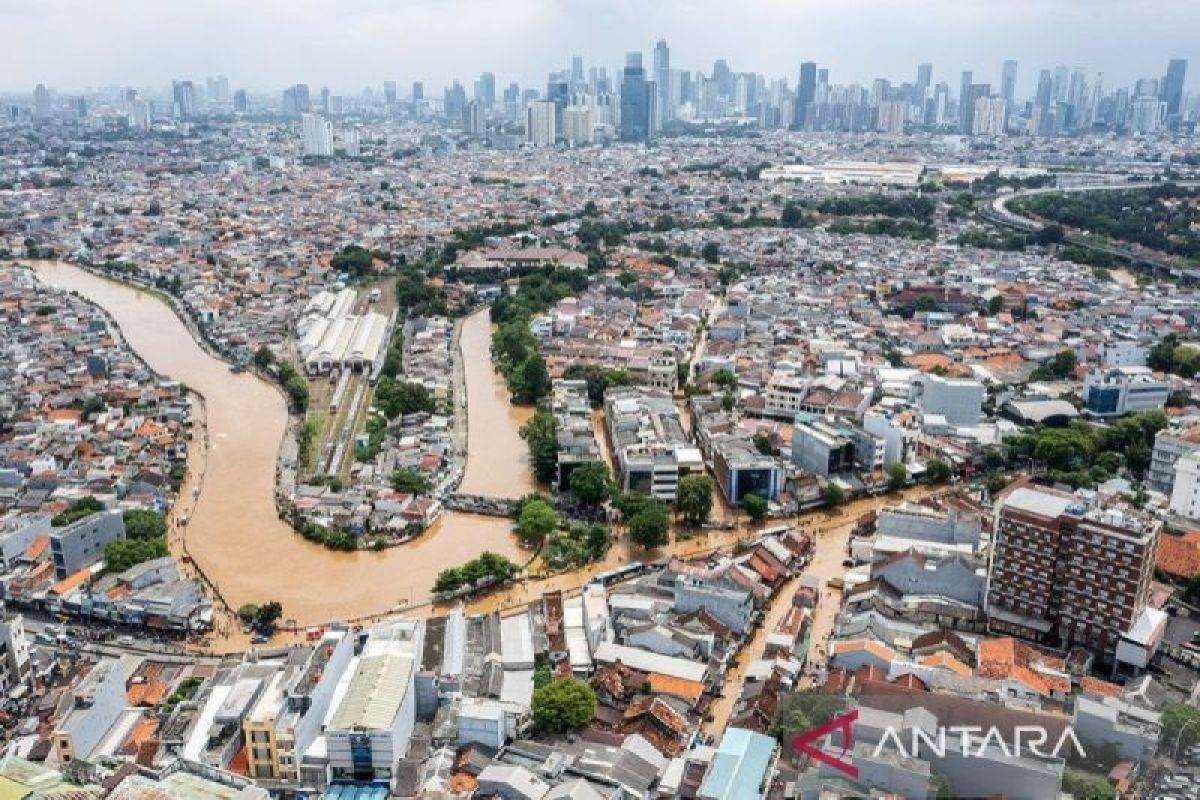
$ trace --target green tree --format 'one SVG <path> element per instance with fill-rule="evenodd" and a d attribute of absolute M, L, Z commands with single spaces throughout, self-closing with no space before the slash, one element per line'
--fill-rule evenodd
<path fill-rule="evenodd" d="M 986 485 L 989 493 L 993 497 L 1003 491 L 1010 482 L 1008 476 L 998 473 L 988 477 Z"/>
<path fill-rule="evenodd" d="M 888 482 L 889 490 L 896 491 L 902 488 L 906 485 L 908 478 L 908 471 L 906 467 L 903 463 L 897 462 L 888 467 Z"/>
<path fill-rule="evenodd" d="M 526 545 L 532 547 L 540 547 L 548 535 L 556 529 L 559 523 L 558 513 L 544 500 L 537 497 L 524 503 L 518 521 L 517 533 Z"/>
<path fill-rule="evenodd" d="M 616 492 L 612 498 L 612 504 L 621 514 L 624 519 L 628 520 L 634 515 L 645 508 L 653 502 L 648 495 L 637 492 Z"/>
<path fill-rule="evenodd" d="M 1200 708 L 1184 703 L 1169 703 L 1163 706 L 1161 721 L 1163 733 L 1162 741 L 1175 751 L 1177 737 L 1178 739 L 1178 751 L 1182 751 L 1195 744 L 1200 743 Z"/>
<path fill-rule="evenodd" d="M 548 394 L 551 384 L 549 373 L 544 359 L 538 354 L 533 354 L 525 360 L 521 368 L 521 379 L 519 391 L 514 394 L 514 400 L 519 403 L 528 404 L 535 404 Z"/>
<path fill-rule="evenodd" d="M 571 473 L 568 481 L 571 494 L 580 502 L 585 505 L 594 507 L 599 505 L 609 498 L 612 485 L 607 465 L 601 461 L 594 461 L 585 463 L 576 467 Z"/>
<path fill-rule="evenodd" d="M 783 699 L 771 730 L 773 734 L 784 743 L 789 743 L 796 736 L 811 728 L 824 724 L 846 708 L 846 698 L 842 695 L 817 689 L 807 689 L 790 694 Z"/>
<path fill-rule="evenodd" d="M 742 507 L 753 522 L 758 523 L 766 519 L 768 512 L 768 502 L 761 496 L 757 494 L 751 493 L 744 496 L 741 501 Z"/>
<path fill-rule="evenodd" d="M 130 539 L 141 540 L 158 538 L 166 535 L 167 527 L 164 514 L 148 509 L 130 509 L 122 514 L 126 532 L 126 537 Z"/>
<path fill-rule="evenodd" d="M 922 294 L 915 300 L 915 310 L 919 312 L 931 312 L 937 310 L 938 306 L 937 300 L 931 295 L 927 294 Z"/>
<path fill-rule="evenodd" d="M 545 411 L 538 411 L 520 428 L 519 434 L 526 442 L 532 467 L 538 480 L 547 483 L 554 481 L 557 474 L 558 445 L 557 440 L 557 421 L 553 414 Z"/>
<path fill-rule="evenodd" d="M 634 543 L 647 550 L 656 548 L 666 545 L 669 540 L 669 520 L 665 507 L 660 503 L 652 501 L 628 517 L 628 527 L 630 538 Z"/>
<path fill-rule="evenodd" d="M 713 506 L 713 485 L 711 479 L 707 475 L 695 474 L 686 476 L 679 480 L 677 490 L 676 508 L 688 523 L 698 525 L 707 520 Z"/>
<path fill-rule="evenodd" d="M 274 363 L 274 356 L 271 350 L 265 345 L 260 345 L 258 349 L 256 350 L 252 359 L 253 364 L 258 368 L 262 370 L 266 369 Z"/>
<path fill-rule="evenodd" d="M 400 381 L 385 375 L 380 378 L 375 389 L 374 404 L 389 421 L 399 416 L 418 413 L 432 413 L 436 408 L 436 403 L 432 395 L 426 387 L 420 383 Z"/>
<path fill-rule="evenodd" d="M 64 511 L 54 516 L 51 521 L 52 527 L 60 527 L 68 525 L 78 520 L 103 510 L 104 506 L 96 497 L 89 495 L 75 501 Z"/>
<path fill-rule="evenodd" d="M 552 733 L 563 733 L 580 728 L 589 723 L 595 713 L 597 705 L 595 693 L 589 685 L 572 677 L 553 681 L 534 691 L 531 704 L 533 720 L 538 729 Z"/>
<path fill-rule="evenodd" d="M 737 386 L 737 378 L 735 374 L 728 369 L 723 368 L 716 371 L 713 375 L 711 379 L 713 383 L 726 390 L 731 390 Z"/>
<path fill-rule="evenodd" d="M 935 457 L 929 460 L 927 467 L 928 473 L 933 481 L 938 482 L 943 482 L 949 480 L 953 471 L 949 464 L 945 460 Z"/>
<path fill-rule="evenodd" d="M 770 434 L 763 432 L 759 432 L 754 435 L 752 441 L 757 451 L 761 454 L 766 456 L 770 456 L 774 454 L 774 448 Z"/>
<path fill-rule="evenodd" d="M 845 493 L 839 484 L 832 481 L 826 484 L 824 492 L 824 499 L 826 504 L 830 506 L 836 506 L 841 504 L 845 499 Z"/>
<path fill-rule="evenodd" d="M 1004 299 L 1002 295 L 997 294 L 988 300 L 988 314 L 991 316 L 995 316 L 1003 310 L 1004 303 Z"/>
<path fill-rule="evenodd" d="M 393 489 L 399 492 L 416 495 L 429 495 L 433 489 L 432 483 L 426 476 L 409 469 L 398 469 L 392 473 L 390 480 Z"/>
<path fill-rule="evenodd" d="M 705 243 L 702 247 L 701 252 L 701 256 L 704 261 L 710 264 L 715 264 L 719 262 L 720 258 L 720 248 L 718 244 L 710 241 Z"/>
<path fill-rule="evenodd" d="M 108 542 L 105 546 L 104 555 L 105 568 L 110 572 L 120 573 L 139 563 L 167 556 L 168 552 L 165 536 L 148 539 L 119 539 Z"/>

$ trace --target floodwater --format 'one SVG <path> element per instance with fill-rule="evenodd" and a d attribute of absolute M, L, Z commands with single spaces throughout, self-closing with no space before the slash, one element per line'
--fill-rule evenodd
<path fill-rule="evenodd" d="M 189 479 L 179 497 L 190 504 L 193 486 L 201 487 L 188 523 L 176 540 L 232 607 L 275 600 L 283 605 L 285 619 L 302 626 L 379 614 L 427 600 L 437 573 L 490 549 L 522 563 L 528 557 L 518 546 L 506 519 L 449 513 L 415 541 L 379 552 L 335 552 L 305 541 L 278 517 L 274 498 L 277 457 L 288 419 L 283 397 L 275 388 L 250 373 L 233 374 L 226 363 L 204 352 L 174 312 L 158 297 L 62 263 L 40 263 L 36 272 L 47 285 L 77 292 L 110 313 L 129 345 L 151 368 L 203 395 L 207 430 L 195 433 L 194 452 L 189 461 Z M 469 450 L 463 490 L 516 497 L 533 489 L 524 444 L 515 430 L 529 412 L 509 406 L 503 382 L 490 365 L 490 320 L 485 309 L 464 321 L 461 344 L 469 404 Z"/>

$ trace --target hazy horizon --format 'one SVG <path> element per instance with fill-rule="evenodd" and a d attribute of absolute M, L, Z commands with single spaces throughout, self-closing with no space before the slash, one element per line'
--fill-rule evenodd
<path fill-rule="evenodd" d="M 665 39 L 671 48 L 671 67 L 710 72 L 715 59 L 723 57 L 734 71 L 755 72 L 795 84 L 799 62 L 811 60 L 830 69 L 831 82 L 868 84 L 878 76 L 897 83 L 914 80 L 917 63 L 932 62 L 934 83 L 946 81 L 956 94 L 961 70 L 973 69 L 976 81 L 999 85 L 1002 61 L 1019 60 L 1017 95 L 1032 94 L 1039 70 L 1061 64 L 1103 74 L 1105 87 L 1127 86 L 1137 79 L 1161 77 L 1170 58 L 1186 58 L 1194 65 L 1185 89 L 1194 89 L 1200 53 L 1200 3 L 1195 0 L 922 0 L 899 0 L 883 5 L 873 0 L 748 0 L 734 5 L 718 0 L 400 0 L 350 0 L 336 5 L 305 0 L 240 3 L 218 0 L 182 4 L 131 0 L 104 4 L 65 0 L 0 0 L 0 27 L 19 35 L 8 37 L 0 71 L 0 91 L 28 93 L 38 82 L 63 93 L 119 85 L 154 88 L 176 80 L 226 75 L 232 87 L 267 93 L 298 82 L 350 95 L 394 79 L 406 95 L 411 81 L 423 81 L 428 95 L 458 79 L 467 89 L 483 70 L 495 73 L 498 88 L 516 80 L 522 87 L 544 88 L 548 71 L 569 67 L 572 55 L 583 56 L 585 66 L 619 67 L 627 51 L 640 50 L 648 68 L 655 40 Z"/>

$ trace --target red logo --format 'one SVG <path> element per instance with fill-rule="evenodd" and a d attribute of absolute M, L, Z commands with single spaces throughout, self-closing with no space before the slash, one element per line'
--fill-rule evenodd
<path fill-rule="evenodd" d="M 854 745 L 853 728 L 859 712 L 855 709 L 835 717 L 822 725 L 810 729 L 796 736 L 792 741 L 793 748 L 813 759 L 836 769 L 856 779 L 859 772 L 847 755 Z M 819 741 L 833 731 L 840 731 L 842 735 L 842 751 L 837 758 L 820 749 Z"/>

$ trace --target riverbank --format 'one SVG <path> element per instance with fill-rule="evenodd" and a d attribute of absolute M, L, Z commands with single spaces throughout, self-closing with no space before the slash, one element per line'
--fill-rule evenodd
<path fill-rule="evenodd" d="M 181 382 L 205 398 L 206 433 L 198 429 L 194 439 L 207 442 L 202 490 L 195 498 L 186 531 L 187 553 L 230 608 L 273 600 L 283 604 L 285 623 L 299 627 L 398 611 L 428 600 L 436 574 L 489 550 L 517 559 L 521 557 L 509 520 L 448 512 L 419 538 L 383 551 L 336 552 L 305 541 L 279 516 L 274 498 L 277 457 L 288 422 L 287 408 L 277 388 L 249 372 L 231 373 L 229 365 L 201 347 L 172 308 L 155 296 L 65 263 L 40 264 L 35 271 L 46 284 L 77 293 L 108 312 L 132 350 L 160 375 Z M 467 479 L 520 496 L 528 479 L 523 446 L 515 453 L 504 449 L 507 443 L 520 441 L 507 401 L 479 415 L 485 422 L 468 433 Z M 484 311 L 465 320 L 460 341 L 469 398 L 485 404 L 501 380 L 490 368 L 490 324 Z M 209 646 L 233 650 L 242 643 L 238 626 L 233 626 Z M 492 436 L 501 423 L 512 426 Z"/>

